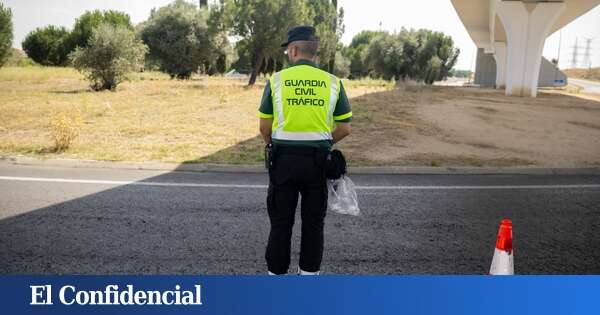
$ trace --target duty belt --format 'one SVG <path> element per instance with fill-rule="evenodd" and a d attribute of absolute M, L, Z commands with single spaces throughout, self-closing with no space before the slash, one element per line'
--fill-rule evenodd
<path fill-rule="evenodd" d="M 306 146 L 279 145 L 275 145 L 275 151 L 277 155 L 286 155 L 309 156 L 314 156 L 322 152 L 326 152 L 328 148 L 321 148 Z"/>

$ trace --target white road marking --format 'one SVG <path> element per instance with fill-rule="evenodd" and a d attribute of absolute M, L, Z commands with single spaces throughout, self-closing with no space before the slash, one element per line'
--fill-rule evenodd
<path fill-rule="evenodd" d="M 600 188 L 600 185 L 590 184 L 576 184 L 572 185 L 490 185 L 468 186 L 470 185 L 462 186 L 458 185 L 442 186 L 356 186 L 357 189 L 370 190 L 391 190 L 395 189 L 406 190 L 483 190 L 488 189 L 492 190 L 497 189 L 569 189 L 592 188 Z"/>
<path fill-rule="evenodd" d="M 117 186 L 124 185 L 147 186 L 180 187 L 217 188 L 239 188 L 266 189 L 268 185 L 234 184 L 191 183 L 162 182 L 142 181 L 129 181 L 97 180 L 76 179 L 56 178 L 24 177 L 0 176 L 0 180 L 11 181 L 25 181 L 42 182 L 63 183 L 96 184 Z M 470 185 L 462 186 L 458 185 L 440 186 L 363 186 L 357 185 L 355 189 L 364 190 L 485 190 L 514 189 L 565 189 L 600 188 L 600 184 L 575 184 L 571 185 Z"/>
<path fill-rule="evenodd" d="M 194 187 L 217 188 L 267 188 L 266 185 L 226 184 L 190 183 L 180 183 L 141 181 L 125 181 L 103 180 L 70 179 L 60 178 L 49 178 L 27 177 L 22 177 L 0 176 L 0 180 L 25 181 L 50 182 L 61 183 L 72 183 L 93 184 L 116 185 L 127 185 L 150 186 L 182 187 Z"/>

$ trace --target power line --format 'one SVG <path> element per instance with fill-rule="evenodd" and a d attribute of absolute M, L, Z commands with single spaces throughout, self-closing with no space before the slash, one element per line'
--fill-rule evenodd
<path fill-rule="evenodd" d="M 595 38 L 583 38 L 585 42 L 585 46 L 578 45 L 579 38 L 576 36 L 575 43 L 571 48 L 572 48 L 570 64 L 570 68 L 576 68 L 580 67 L 587 68 L 591 68 L 592 64 L 592 50 L 596 47 L 593 45 Z M 583 60 L 580 59 L 581 56 Z"/>
<path fill-rule="evenodd" d="M 578 63 L 578 59 L 579 53 L 578 51 L 580 47 L 578 45 L 578 39 L 576 36 L 574 47 L 573 45 L 572 49 L 571 68 L 577 68 Z"/>
<path fill-rule="evenodd" d="M 586 46 L 584 56 L 583 66 L 589 68 L 591 68 L 592 63 L 591 58 L 591 45 L 594 38 L 586 38 Z"/>

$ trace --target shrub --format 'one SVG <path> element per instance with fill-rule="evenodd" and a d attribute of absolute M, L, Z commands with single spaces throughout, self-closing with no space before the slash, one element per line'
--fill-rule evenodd
<path fill-rule="evenodd" d="M 50 120 L 49 129 L 54 141 L 54 150 L 57 152 L 61 152 L 68 149 L 74 140 L 78 137 L 82 123 L 81 115 L 77 114 L 69 116 L 69 115 L 62 113 L 55 116 Z"/>
<path fill-rule="evenodd" d="M 13 29 L 12 22 L 12 13 L 10 9 L 4 7 L 2 3 L 0 3 L 0 67 L 5 63 L 10 56 L 12 52 Z"/>
<path fill-rule="evenodd" d="M 114 26 L 122 26 L 130 30 L 134 31 L 129 15 L 122 12 L 111 10 L 105 11 L 95 10 L 93 11 L 87 11 L 78 18 L 75 23 L 72 31 L 69 36 L 68 41 L 66 44 L 69 53 L 73 51 L 78 47 L 85 47 L 90 39 L 95 28 L 104 23 Z"/>
<path fill-rule="evenodd" d="M 345 78 L 349 77 L 350 73 L 350 60 L 344 56 L 339 50 L 336 54 L 335 62 L 334 67 L 334 71 L 333 73 L 337 76 L 341 78 Z"/>
<path fill-rule="evenodd" d="M 79 47 L 70 55 L 75 68 L 81 72 L 85 73 L 91 84 L 92 89 L 97 90 L 115 90 L 117 85 L 127 79 L 128 73 L 142 69 L 144 65 L 144 57 L 148 49 L 140 40 L 136 39 L 134 33 L 130 30 L 121 26 L 115 26 L 108 24 L 102 24 L 94 30 L 90 39 L 86 47 Z"/>
<path fill-rule="evenodd" d="M 50 25 L 42 28 L 38 28 L 28 34 L 22 44 L 23 49 L 31 59 L 40 64 L 44 65 L 63 66 L 68 62 L 68 48 L 66 45 L 66 40 L 68 39 L 69 33 L 67 29 L 63 27 L 58 27 Z"/>
<path fill-rule="evenodd" d="M 216 58 L 210 39 L 207 23 L 207 10 L 199 10 L 195 5 L 179 0 L 171 4 L 152 11 L 149 20 L 140 25 L 140 35 L 144 42 L 149 48 L 149 59 L 156 60 L 160 65 L 161 70 L 167 73 L 173 78 L 187 79 L 202 66 Z"/>

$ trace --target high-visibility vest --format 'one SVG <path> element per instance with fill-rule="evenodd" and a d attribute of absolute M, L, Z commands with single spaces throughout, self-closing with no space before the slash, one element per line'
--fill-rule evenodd
<path fill-rule="evenodd" d="M 270 80 L 271 93 L 274 115 L 272 129 L 272 138 L 279 140 L 332 140 L 333 114 L 340 92 L 340 79 L 327 72 L 309 65 L 296 65 L 276 73 Z"/>

